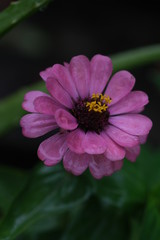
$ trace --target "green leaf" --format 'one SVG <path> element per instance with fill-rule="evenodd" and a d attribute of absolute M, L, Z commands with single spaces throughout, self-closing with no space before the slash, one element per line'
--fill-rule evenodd
<path fill-rule="evenodd" d="M 113 62 L 114 70 L 115 71 L 117 71 L 123 69 L 130 69 L 138 67 L 147 65 L 157 61 L 160 60 L 160 45 L 158 44 L 156 45 L 144 47 L 139 48 L 116 54 L 111 56 Z"/>
<path fill-rule="evenodd" d="M 124 211 L 124 209 L 128 210 L 132 210 L 135 206 L 137 204 L 141 204 L 145 201 L 146 193 L 145 183 L 144 180 L 141 175 L 137 170 L 135 165 L 125 160 L 125 163 L 122 170 L 118 172 L 107 178 L 104 178 L 100 181 L 95 182 L 96 190 L 97 193 L 103 203 L 107 206 L 115 207 L 120 209 L 120 211 Z"/>
<path fill-rule="evenodd" d="M 33 223 L 31 227 L 17 237 L 16 240 L 37 240 L 58 239 L 59 235 L 61 235 L 65 226 L 69 220 L 69 214 L 64 213 L 54 213 L 56 212 L 49 214 L 46 216 L 40 219 L 37 222 Z"/>
<path fill-rule="evenodd" d="M 8 8 L 7 8 L 0 13 L 0 36 L 4 34 L 7 31 L 14 26 L 23 19 L 47 5 L 51 0 L 19 0 L 15 2 L 11 2 L 11 3 Z"/>
<path fill-rule="evenodd" d="M 149 200 L 149 201 L 142 217 L 142 219 L 133 224 L 132 225 L 131 236 L 130 240 L 158 240 L 160 237 L 160 212 L 154 202 Z"/>
<path fill-rule="evenodd" d="M 122 211 L 125 209 L 132 211 L 138 205 L 144 205 L 148 197 L 153 195 L 154 197 L 155 193 L 160 192 L 160 191 L 156 189 L 160 189 L 160 153 L 158 150 L 156 151 L 148 146 L 143 146 L 140 154 L 135 163 L 132 163 L 125 159 L 125 163 L 121 171 L 118 172 L 109 177 L 104 178 L 100 181 L 96 181 L 92 180 L 96 190 L 95 190 L 100 199 L 108 206 L 113 206 L 118 208 Z M 160 200 L 159 196 L 158 198 L 159 202 Z"/>
<path fill-rule="evenodd" d="M 85 176 L 76 177 L 72 175 L 67 173 L 58 166 L 50 168 L 42 166 L 35 171 L 27 186 L 17 198 L 13 204 L 7 216 L 2 223 L 0 227 L 0 239 L 2 240 L 13 239 L 35 222 L 42 218 L 46 218 L 49 214 L 57 213 L 61 213 L 66 211 L 70 209 L 73 209 L 88 199 L 91 193 L 91 188 L 87 179 Z"/>
<path fill-rule="evenodd" d="M 5 166 L 1 166 L 0 169 L 0 216 L 0 220 L 5 216 L 14 199 L 15 199 L 21 190 L 22 190 L 26 183 L 28 178 L 27 173 L 21 170 L 21 171 L 16 169 L 7 167 Z"/>
<path fill-rule="evenodd" d="M 140 155 L 135 163 L 136 169 L 141 175 L 144 180 L 146 187 L 148 193 L 151 193 L 155 189 L 160 187 L 160 149 L 157 149 L 148 145 L 144 145 L 146 146 L 142 146 L 142 149 Z"/>
<path fill-rule="evenodd" d="M 62 239 L 63 240 L 80 240 L 84 239 L 91 240 L 95 240 L 99 239 L 104 240 L 108 239 L 110 240 L 121 239 L 119 240 L 124 239 L 122 240 L 128 239 L 127 234 L 128 231 L 125 217 L 121 215 L 115 211 L 111 208 L 104 208 L 95 198 L 91 198 L 90 200 L 80 212 L 75 214 L 72 218 L 70 223 L 69 223 L 67 228 Z"/>

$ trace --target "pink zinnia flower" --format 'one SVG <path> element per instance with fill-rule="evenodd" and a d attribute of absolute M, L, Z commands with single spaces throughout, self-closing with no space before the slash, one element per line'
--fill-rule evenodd
<path fill-rule="evenodd" d="M 124 157 L 133 162 L 140 153 L 140 144 L 144 143 L 152 126 L 151 120 L 146 116 L 139 114 L 148 102 L 148 97 L 143 91 L 131 91 L 135 83 L 135 79 L 132 74 L 127 71 L 119 71 L 109 80 L 112 73 L 112 63 L 110 58 L 102 55 L 96 55 L 89 61 L 87 57 L 81 55 L 72 58 L 69 64 L 65 62 L 64 66 L 56 64 L 40 73 L 40 75 L 46 83 L 49 94 L 44 93 L 40 91 L 32 91 L 27 93 L 24 98 L 23 108 L 31 113 L 22 117 L 21 122 L 24 136 L 31 138 L 36 138 L 58 128 L 59 132 L 45 140 L 41 143 L 38 149 L 38 157 L 48 166 L 52 166 L 57 164 L 63 159 L 64 168 L 75 175 L 81 175 L 88 167 L 93 176 L 98 179 L 110 175 L 114 172 L 121 169 Z"/>

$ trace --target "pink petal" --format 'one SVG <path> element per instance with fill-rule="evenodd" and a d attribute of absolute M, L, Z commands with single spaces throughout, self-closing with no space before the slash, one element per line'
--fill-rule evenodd
<path fill-rule="evenodd" d="M 76 153 L 80 154 L 84 153 L 84 150 L 82 146 L 83 141 L 85 137 L 85 135 L 84 131 L 80 130 L 81 129 L 77 129 L 73 131 L 68 134 L 67 139 L 67 144 L 70 150 Z"/>
<path fill-rule="evenodd" d="M 67 150 L 66 139 L 66 133 L 59 133 L 52 136 L 41 143 L 38 149 L 38 156 L 43 162 L 44 160 L 44 164 L 48 166 L 56 165 L 57 163 L 61 161 L 64 154 Z"/>
<path fill-rule="evenodd" d="M 91 76 L 90 91 L 90 95 L 92 95 L 94 93 L 101 93 L 104 89 L 112 73 L 112 62 L 110 58 L 99 54 L 96 54 L 91 60 Z"/>
<path fill-rule="evenodd" d="M 106 143 L 105 141 L 101 136 L 94 132 L 87 132 L 85 136 L 84 140 L 82 144 L 82 147 L 86 153 L 91 154 L 101 154 L 105 152 L 107 145 L 106 147 Z"/>
<path fill-rule="evenodd" d="M 109 160 L 102 154 L 100 155 L 93 155 L 93 158 L 90 160 L 89 165 L 89 169 L 94 178 L 99 179 L 100 179 L 104 176 L 109 176 L 115 171 L 114 166 L 116 162 L 113 162 Z"/>
<path fill-rule="evenodd" d="M 110 125 L 108 126 L 107 127 L 106 131 L 105 131 L 108 136 L 119 145 L 123 147 L 132 147 L 139 144 L 139 138 L 137 136 L 131 135 L 123 131 L 116 127 Z"/>
<path fill-rule="evenodd" d="M 106 143 L 106 145 L 107 147 L 105 152 L 104 153 L 105 157 L 110 160 L 113 161 L 115 161 L 123 159 L 125 156 L 125 149 L 120 146 L 117 144 L 109 137 L 104 133 L 101 134 L 101 135 L 104 139 Z"/>
<path fill-rule="evenodd" d="M 120 161 L 115 161 L 114 164 L 114 171 L 118 171 L 122 168 L 123 164 L 123 160 L 118 160 Z"/>
<path fill-rule="evenodd" d="M 20 123 L 20 124 L 22 128 L 23 135 L 30 138 L 35 138 L 43 135 L 50 131 L 54 130 L 54 129 L 58 128 L 58 125 L 57 125 L 53 116 L 51 116 L 40 114 L 34 113 L 32 114 L 28 114 L 22 117 Z"/>
<path fill-rule="evenodd" d="M 75 175 L 81 175 L 88 167 L 89 162 L 91 158 L 91 155 L 85 154 L 87 153 L 81 154 L 76 154 L 76 153 L 69 150 L 65 153 L 63 160 L 63 164 L 65 169 L 69 172 L 73 173 Z"/>
<path fill-rule="evenodd" d="M 144 109 L 144 107 L 142 107 L 140 108 L 130 112 L 131 113 L 141 113 Z"/>
<path fill-rule="evenodd" d="M 136 145 L 138 146 L 135 146 L 131 148 L 126 148 L 126 158 L 132 162 L 135 162 L 137 157 L 140 153 L 140 145 Z"/>
<path fill-rule="evenodd" d="M 75 119 L 73 115 L 72 115 L 67 111 L 63 109 L 58 109 L 55 114 L 55 119 L 58 125 L 62 128 L 66 130 L 75 130 L 73 129 L 77 128 L 78 124 L 76 119 Z"/>
<path fill-rule="evenodd" d="M 147 135 L 143 135 L 139 136 L 140 145 L 141 144 L 142 144 L 146 143 L 148 135 L 147 133 Z"/>
<path fill-rule="evenodd" d="M 46 82 L 46 85 L 48 90 L 53 97 L 60 103 L 66 107 L 71 109 L 73 107 L 73 103 L 70 96 L 59 83 L 55 78 L 48 78 Z"/>
<path fill-rule="evenodd" d="M 45 96 L 46 97 L 51 98 L 49 95 L 40 91 L 31 91 L 27 93 L 26 93 L 24 97 L 24 102 L 22 104 L 23 109 L 30 112 L 37 112 L 35 109 L 35 107 L 33 103 L 35 99 L 41 96 Z"/>
<path fill-rule="evenodd" d="M 69 69 L 69 63 L 65 62 L 64 61 L 64 66 Z"/>
<path fill-rule="evenodd" d="M 63 106 L 55 102 L 53 98 L 45 96 L 39 96 L 41 97 L 37 97 L 34 101 L 33 106 L 34 104 L 34 108 L 36 111 L 37 112 L 50 115 L 54 115 L 57 109 L 62 108 L 60 107 L 64 107 Z"/>
<path fill-rule="evenodd" d="M 68 67 L 65 67 L 59 64 L 55 64 L 52 69 L 53 72 L 55 77 L 63 88 L 68 92 L 71 97 L 75 100 L 78 98 L 78 95 L 75 84 L 69 71 Z"/>
<path fill-rule="evenodd" d="M 40 74 L 41 78 L 45 81 L 48 79 L 46 78 L 50 78 L 54 76 L 53 74 L 52 67 L 50 67 L 45 70 L 40 72 Z"/>
<path fill-rule="evenodd" d="M 125 113 L 135 111 L 139 109 L 142 109 L 144 105 L 146 105 L 148 102 L 148 95 L 141 91 L 134 91 L 132 92 L 131 92 L 117 103 L 111 106 L 109 109 L 110 114 L 112 115 Z"/>
<path fill-rule="evenodd" d="M 112 100 L 112 101 L 109 106 L 113 105 L 129 93 L 133 87 L 135 83 L 135 78 L 127 71 L 123 71 L 125 70 L 121 71 L 120 71 L 115 74 L 114 75 L 111 79 L 109 83 L 105 92 L 105 94 L 109 96 Z"/>
<path fill-rule="evenodd" d="M 125 114 L 125 115 L 110 117 L 109 119 L 109 123 L 110 123 L 126 132 L 130 134 L 137 135 L 144 135 L 148 134 L 152 126 L 152 121 L 147 117 L 143 115 L 139 114 Z"/>
<path fill-rule="evenodd" d="M 84 55 L 80 55 L 75 57 L 74 56 L 71 60 L 70 65 L 70 71 L 76 86 L 78 92 L 81 98 L 83 99 L 89 95 L 90 77 L 90 63 L 87 57 L 83 56 Z"/>

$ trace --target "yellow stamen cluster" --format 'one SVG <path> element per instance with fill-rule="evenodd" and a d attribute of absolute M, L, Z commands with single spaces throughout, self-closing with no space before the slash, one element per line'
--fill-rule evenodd
<path fill-rule="evenodd" d="M 108 104 L 110 104 L 112 100 L 111 99 L 110 97 L 105 95 L 96 93 L 97 94 L 93 93 L 91 98 L 92 100 L 91 102 L 87 101 L 89 102 L 86 102 L 86 107 L 88 107 L 88 111 L 92 111 L 92 110 L 96 112 L 100 112 L 101 113 L 107 110 L 108 106 Z"/>

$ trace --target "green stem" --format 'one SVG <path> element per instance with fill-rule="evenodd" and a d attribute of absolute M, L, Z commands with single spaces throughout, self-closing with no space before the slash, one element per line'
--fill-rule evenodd
<path fill-rule="evenodd" d="M 45 85 L 43 81 L 40 82 L 35 84 L 28 87 L 23 88 L 18 91 L 5 99 L 0 101 L 0 135 L 4 134 L 11 129 L 17 126 L 18 126 L 20 118 L 24 115 L 24 111 L 23 111 L 21 106 L 24 96 L 24 94 L 28 91 L 35 90 L 33 89 L 38 90 L 45 91 Z M 132 50 L 125 52 L 116 54 L 112 56 L 111 55 L 112 62 L 113 60 L 114 71 L 116 71 L 122 69 L 131 69 L 135 67 L 140 67 L 154 62 L 160 60 L 160 44 L 155 46 L 143 47 L 143 48 Z"/>
<path fill-rule="evenodd" d="M 51 0 L 18 0 L 20 1 L 13 2 L 4 10 L 0 13 L 0 36 L 2 35 L 18 23 L 23 19 L 47 5 Z"/>
<path fill-rule="evenodd" d="M 145 47 L 135 49 L 120 53 L 116 54 L 111 56 L 114 68 L 114 71 L 117 71 L 125 68 L 126 69 L 130 69 L 143 66 L 157 61 L 160 60 L 160 44 L 156 44 L 158 45 L 153 45 Z"/>

